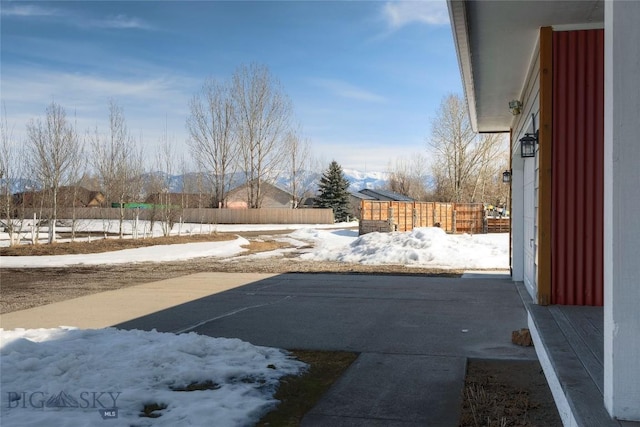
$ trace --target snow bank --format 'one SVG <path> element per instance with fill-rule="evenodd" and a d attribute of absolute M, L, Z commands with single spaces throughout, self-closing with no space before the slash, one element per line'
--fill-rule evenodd
<path fill-rule="evenodd" d="M 315 232 L 304 230 L 292 234 L 300 238 L 305 238 L 302 233 L 307 233 L 306 239 L 319 239 L 321 243 L 312 252 L 302 255 L 301 259 L 320 261 L 335 261 L 366 264 L 396 264 L 426 267 L 461 269 L 492 269 L 509 268 L 508 251 L 508 234 L 472 235 L 449 235 L 439 228 L 417 228 L 410 232 L 374 233 L 365 234 L 346 243 L 337 239 L 330 239 L 320 231 Z"/>
<path fill-rule="evenodd" d="M 196 425 L 237 426 L 251 425 L 276 404 L 273 395 L 282 376 L 300 373 L 306 365 L 289 357 L 279 349 L 255 346 L 237 339 L 211 338 L 193 333 L 178 335 L 166 333 L 110 329 L 88 330 L 58 328 L 50 329 L 0 331 L 0 360 L 2 371 L 1 419 L 3 425 L 20 426 L 52 425 L 61 426 L 94 426 L 102 423 L 104 417 L 118 419 L 112 425 L 161 426 Z M 139 417 L 144 405 L 153 403 L 167 405 L 156 419 Z M 174 391 L 195 383 L 204 383 L 208 381 L 214 390 Z"/>

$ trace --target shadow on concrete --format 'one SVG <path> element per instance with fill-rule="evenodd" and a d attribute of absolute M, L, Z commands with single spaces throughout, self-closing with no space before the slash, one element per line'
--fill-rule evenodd
<path fill-rule="evenodd" d="M 527 326 L 526 312 L 513 282 L 506 278 L 493 277 L 468 279 L 440 277 L 334 274 L 296 274 L 275 276 L 147 315 L 115 326 L 126 329 L 140 329 L 182 333 L 191 332 L 217 337 L 237 338 L 259 345 L 296 349 L 353 351 L 360 353 L 360 357 L 305 418 L 303 425 L 424 425 L 457 426 L 467 358 L 534 360 L 536 356 L 532 348 L 519 347 L 511 343 L 511 331 Z"/>

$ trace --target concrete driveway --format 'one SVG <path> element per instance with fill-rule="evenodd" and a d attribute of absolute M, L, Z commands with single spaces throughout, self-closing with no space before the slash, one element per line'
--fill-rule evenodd
<path fill-rule="evenodd" d="M 510 340 L 512 331 L 527 326 L 526 313 L 515 287 L 508 277 L 441 278 L 409 276 L 382 276 L 335 274 L 283 274 L 260 279 L 229 290 L 164 309 L 118 324 L 120 328 L 153 329 L 170 332 L 193 332 L 218 337 L 235 337 L 255 344 L 291 349 L 345 350 L 361 353 L 359 358 L 303 420 L 303 426 L 457 426 L 467 358 L 508 359 L 536 359 L 534 350 L 513 345 Z M 230 275 L 220 273 L 208 273 L 212 287 Z"/>
<path fill-rule="evenodd" d="M 95 294 L 31 309 L 0 315 L 0 326 L 6 329 L 48 327 L 67 325 L 85 328 L 116 327 L 171 332 L 193 332 L 218 337 L 240 338 L 253 344 L 291 349 L 341 350 L 361 353 L 359 357 L 303 420 L 303 426 L 458 426 L 467 358 L 506 359 L 537 359 L 534 350 L 513 345 L 510 340 L 512 331 L 527 326 L 525 309 L 514 285 L 507 276 L 472 275 L 467 278 L 442 278 L 415 276 L 336 274 L 290 274 L 274 275 L 217 273 L 202 273 Z"/>

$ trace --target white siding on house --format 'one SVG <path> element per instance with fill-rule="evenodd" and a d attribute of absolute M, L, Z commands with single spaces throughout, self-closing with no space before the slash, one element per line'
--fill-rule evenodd
<path fill-rule="evenodd" d="M 512 185 L 513 199 L 512 219 L 513 223 L 512 236 L 513 259 L 512 263 L 514 280 L 523 280 L 533 299 L 537 301 L 538 235 L 538 220 L 539 156 L 523 160 L 520 155 L 520 145 L 519 140 L 527 133 L 533 132 L 539 127 L 539 47 L 536 45 L 527 79 L 524 85 L 520 99 L 523 104 L 522 112 L 513 118 L 512 127 L 512 138 L 511 145 L 513 161 L 512 167 L 514 178 Z M 532 127 L 532 113 L 535 118 L 536 129 Z"/>
<path fill-rule="evenodd" d="M 638 187 L 640 180 L 640 146 L 637 135 L 638 118 L 640 114 L 640 51 L 637 44 L 640 39 L 640 28 L 637 21 L 640 16 L 640 2 L 605 2 L 605 149 L 604 282 L 604 393 L 605 405 L 611 416 L 626 420 L 640 421 L 640 310 L 640 265 L 638 261 L 640 250 L 640 231 L 637 214 L 640 210 L 640 191 Z"/>

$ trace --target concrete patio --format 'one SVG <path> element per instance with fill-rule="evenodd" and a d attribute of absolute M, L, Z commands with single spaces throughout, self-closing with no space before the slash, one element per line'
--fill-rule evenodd
<path fill-rule="evenodd" d="M 342 350 L 360 353 L 356 361 L 304 419 L 304 426 L 409 426 L 413 425 L 458 426 L 467 358 L 536 360 L 535 350 L 514 345 L 510 341 L 512 331 L 526 326 L 527 314 L 516 288 L 506 275 L 470 275 L 465 278 L 328 274 L 240 275 L 220 273 L 203 273 L 84 297 L 1 316 L 3 327 L 47 327 L 61 325 L 88 327 L 116 326 L 120 328 L 153 329 L 169 332 L 195 332 L 212 336 L 241 338 L 254 344 L 291 349 Z"/>

